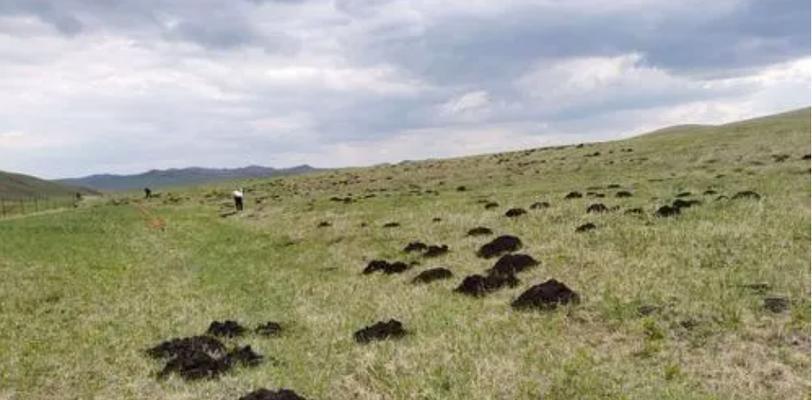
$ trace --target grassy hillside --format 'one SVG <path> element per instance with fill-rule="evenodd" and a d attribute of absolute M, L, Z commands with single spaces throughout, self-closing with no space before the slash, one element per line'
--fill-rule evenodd
<path fill-rule="evenodd" d="M 810 349 L 810 118 L 806 111 L 674 134 L 647 135 L 623 141 L 327 172 L 304 176 L 247 181 L 247 210 L 230 216 L 230 185 L 199 187 L 148 201 L 122 198 L 57 214 L 0 221 L 0 291 L 4 296 L 0 316 L 0 399 L 236 399 L 257 387 L 288 388 L 312 399 L 809 399 Z M 177 376 L 156 378 L 164 363 L 147 357 L 143 350 L 167 339 L 203 334 L 212 320 L 234 319 L 250 329 L 269 320 L 282 323 L 283 335 L 271 338 L 252 333 L 223 341 L 229 346 L 248 345 L 267 358 L 256 367 L 239 367 L 215 379 L 187 382 Z M 520 283 L 477 298 L 453 292 L 467 274 L 482 274 L 497 261 L 476 256 L 479 247 L 501 234 L 515 235 L 524 243 L 519 252 L 539 260 L 540 265 L 517 274 Z M 578 293 L 581 301 L 546 310 L 515 310 L 510 305 L 523 291 L 552 277 Z M 390 317 L 401 321 L 408 333 L 404 338 L 361 344 L 353 342 L 353 331 Z M 372 259 L 418 263 L 400 274 L 361 274 Z M 432 258 L 401 251 L 414 240 L 449 246 L 449 253 Z M 410 282 L 418 273 L 432 267 L 447 267 L 454 277 L 419 286 Z M 656 217 L 655 211 L 678 200 L 699 202 L 671 217 Z M 493 236 L 466 236 L 469 228 L 490 227 Z M 510 219 L 505 212 L 519 206 L 527 213 Z M 588 214 L 588 207 L 603 203 L 609 211 Z M 587 222 L 596 229 L 577 232 Z M 574 190 L 583 197 L 565 199 Z"/>
<path fill-rule="evenodd" d="M 96 193 L 91 190 L 84 188 L 56 183 L 27 175 L 0 171 L 0 198 L 11 199 L 17 199 L 33 197 L 73 197 L 77 191 L 86 194 Z"/>

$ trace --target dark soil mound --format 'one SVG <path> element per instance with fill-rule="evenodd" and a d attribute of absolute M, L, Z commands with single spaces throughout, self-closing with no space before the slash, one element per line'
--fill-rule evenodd
<path fill-rule="evenodd" d="M 615 194 L 615 197 L 620 198 L 625 198 L 632 197 L 632 193 L 627 191 L 620 191 Z"/>
<path fill-rule="evenodd" d="M 455 189 L 458 191 L 463 192 L 461 191 L 465 191 L 468 189 L 464 186 L 459 186 Z"/>
<path fill-rule="evenodd" d="M 490 258 L 502 255 L 502 254 L 512 252 L 521 248 L 522 244 L 521 240 L 517 237 L 509 235 L 504 235 L 496 238 L 484 245 L 478 250 L 477 255 L 483 258 Z"/>
<path fill-rule="evenodd" d="M 692 193 L 690 192 L 682 192 L 674 196 L 679 198 L 682 197 L 686 197 L 691 196 Z"/>
<path fill-rule="evenodd" d="M 642 214 L 643 212 L 642 208 L 630 208 L 632 209 L 628 209 L 623 213 L 628 214 Z"/>
<path fill-rule="evenodd" d="M 171 358 L 183 354 L 197 352 L 204 352 L 214 354 L 225 354 L 225 347 L 218 339 L 208 336 L 192 336 L 194 337 L 177 338 L 162 342 L 158 345 L 147 350 L 147 354 L 151 357 L 156 358 Z"/>
<path fill-rule="evenodd" d="M 616 189 L 622 187 L 618 184 L 609 184 L 608 186 L 607 184 L 607 189 Z"/>
<path fill-rule="evenodd" d="M 747 190 L 748 191 L 744 191 L 736 193 L 732 198 L 733 200 L 740 199 L 744 199 L 748 198 L 758 200 L 762 197 L 757 193 L 753 191 Z"/>
<path fill-rule="evenodd" d="M 406 331 L 404 330 L 401 322 L 393 319 L 391 319 L 387 322 L 378 322 L 373 325 L 364 328 L 354 333 L 354 338 L 357 343 L 367 343 L 373 340 L 382 340 L 390 338 L 399 338 L 406 335 Z"/>
<path fill-rule="evenodd" d="M 422 252 L 426 250 L 428 246 L 426 244 L 419 241 L 414 241 L 416 242 L 411 242 L 402 250 L 405 252 Z"/>
<path fill-rule="evenodd" d="M 506 217 L 513 218 L 526 214 L 526 210 L 525 210 L 521 208 L 513 208 L 508 210 L 505 214 Z"/>
<path fill-rule="evenodd" d="M 281 389 L 277 391 L 273 391 L 262 388 L 245 395 L 239 398 L 238 400 L 307 400 L 295 392 L 287 389 Z"/>
<path fill-rule="evenodd" d="M 256 333 L 261 335 L 268 336 L 275 336 L 281 334 L 283 329 L 281 325 L 276 322 L 270 321 L 266 323 L 259 325 L 255 330 Z"/>
<path fill-rule="evenodd" d="M 400 225 L 399 223 L 395 222 L 388 222 L 383 225 L 384 228 L 390 228 L 399 227 Z"/>
<path fill-rule="evenodd" d="M 604 204 L 600 203 L 596 203 L 591 205 L 587 208 L 587 213 L 603 213 L 608 211 L 608 209 Z"/>
<path fill-rule="evenodd" d="M 405 263 L 397 261 L 396 262 L 390 263 L 384 260 L 373 260 L 368 263 L 367 267 L 363 270 L 363 274 L 370 274 L 378 271 L 382 271 L 386 274 L 400 273 L 410 268 L 411 266 Z"/>
<path fill-rule="evenodd" d="M 494 232 L 490 229 L 485 227 L 477 227 L 469 230 L 467 233 L 468 236 L 491 235 Z"/>
<path fill-rule="evenodd" d="M 578 232 L 585 232 L 593 230 L 597 228 L 595 224 L 591 223 L 586 223 L 577 227 L 575 231 Z"/>
<path fill-rule="evenodd" d="M 531 256 L 524 254 L 506 254 L 500 258 L 492 268 L 487 271 L 491 275 L 514 275 L 527 269 L 541 264 Z"/>
<path fill-rule="evenodd" d="M 532 287 L 520 295 L 511 305 L 514 309 L 528 309 L 533 308 L 547 310 L 556 308 L 558 304 L 566 304 L 570 303 L 577 304 L 580 300 L 579 295 L 563 284 L 553 279 Z"/>
<path fill-rule="evenodd" d="M 455 289 L 455 292 L 477 297 L 483 296 L 488 293 L 495 291 L 505 286 L 514 287 L 519 284 L 519 280 L 514 275 L 490 275 L 486 276 L 478 275 L 471 275 L 466 277 L 465 277 L 461 284 Z"/>
<path fill-rule="evenodd" d="M 676 216 L 680 214 L 680 208 L 674 207 L 672 207 L 668 205 L 665 205 L 656 210 L 655 215 L 657 217 L 667 217 Z"/>
<path fill-rule="evenodd" d="M 417 275 L 412 281 L 412 283 L 429 283 L 438 280 L 447 279 L 452 277 L 453 275 L 451 271 L 445 268 L 432 268 L 424 271 Z"/>
<path fill-rule="evenodd" d="M 245 347 L 240 347 L 233 350 L 226 355 L 225 360 L 230 366 L 234 365 L 239 364 L 246 366 L 253 366 L 257 365 L 261 362 L 263 357 L 252 350 L 251 346 L 243 346 Z"/>
<path fill-rule="evenodd" d="M 580 192 L 574 191 L 569 193 L 563 198 L 568 199 L 582 198 L 583 196 Z"/>
<path fill-rule="evenodd" d="M 707 190 L 703 192 L 703 195 L 714 195 L 718 193 L 714 190 Z"/>
<path fill-rule="evenodd" d="M 495 202 L 489 202 L 484 205 L 485 209 L 490 209 L 495 208 L 499 206 L 499 204 Z"/>
<path fill-rule="evenodd" d="M 430 247 L 429 245 L 424 255 L 424 257 L 436 257 L 448 253 L 449 249 L 447 245 L 431 245 Z"/>
<path fill-rule="evenodd" d="M 435 216 L 432 220 L 432 222 L 441 222 L 442 220 L 442 218 L 436 217 Z"/>
<path fill-rule="evenodd" d="M 326 227 L 330 227 L 331 225 L 331 223 L 326 221 L 323 221 L 318 223 L 317 227 L 321 228 Z"/>
<path fill-rule="evenodd" d="M 540 209 L 549 208 L 550 206 L 551 205 L 547 202 L 536 202 L 532 204 L 531 204 L 529 208 L 533 210 Z"/>
<path fill-rule="evenodd" d="M 701 201 L 697 200 L 687 200 L 677 199 L 672 203 L 672 207 L 677 209 L 688 208 L 692 207 L 692 206 L 701 204 Z"/>
<path fill-rule="evenodd" d="M 195 351 L 181 354 L 169 360 L 163 369 L 159 372 L 158 377 L 163 378 L 167 377 L 170 373 L 175 373 L 187 380 L 195 380 L 207 378 L 213 378 L 227 371 L 231 366 L 227 357 L 217 358 L 203 351 Z"/>
<path fill-rule="evenodd" d="M 807 154 L 802 157 L 802 160 L 810 160 L 810 157 L 812 157 L 812 155 L 808 154 Z"/>
<path fill-rule="evenodd" d="M 240 336 L 247 330 L 245 328 L 235 321 L 227 320 L 222 322 L 218 321 L 213 321 L 208 328 L 207 333 L 211 335 L 225 337 L 235 337 Z"/>

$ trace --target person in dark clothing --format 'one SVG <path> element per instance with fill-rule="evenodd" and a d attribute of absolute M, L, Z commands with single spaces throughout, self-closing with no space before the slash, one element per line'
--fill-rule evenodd
<path fill-rule="evenodd" d="M 241 187 L 240 189 L 236 190 L 233 192 L 233 196 L 235 204 L 235 207 L 237 211 L 242 211 L 243 209 L 243 203 L 244 191 Z"/>
<path fill-rule="evenodd" d="M 146 200 L 147 199 L 151 198 L 152 194 L 152 193 L 150 188 L 144 188 L 145 196 Z"/>

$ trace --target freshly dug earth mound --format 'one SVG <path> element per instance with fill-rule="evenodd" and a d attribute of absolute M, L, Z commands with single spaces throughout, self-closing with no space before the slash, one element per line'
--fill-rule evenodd
<path fill-rule="evenodd" d="M 575 231 L 578 232 L 585 232 L 590 231 L 596 229 L 596 225 L 592 223 L 586 223 L 577 227 Z"/>
<path fill-rule="evenodd" d="M 490 275 L 486 276 L 478 275 L 471 275 L 464 278 L 463 282 L 453 291 L 460 293 L 476 297 L 484 296 L 486 294 L 497 290 L 505 286 L 514 287 L 519 284 L 519 280 L 514 275 Z"/>
<path fill-rule="evenodd" d="M 682 192 L 674 196 L 679 198 L 682 197 L 687 197 L 692 195 L 692 193 L 690 192 Z"/>
<path fill-rule="evenodd" d="M 230 367 L 230 363 L 226 357 L 216 358 L 206 352 L 198 351 L 180 354 L 169 360 L 165 366 L 158 374 L 158 378 L 164 378 L 173 373 L 177 374 L 186 380 L 197 380 L 207 378 L 213 378 L 227 371 Z"/>
<path fill-rule="evenodd" d="M 449 249 L 447 245 L 430 245 L 426 250 L 423 256 L 428 258 L 435 257 L 448 253 Z"/>
<path fill-rule="evenodd" d="M 405 263 L 397 261 L 392 263 L 384 260 L 373 260 L 368 263 L 367 267 L 363 270 L 363 274 L 370 274 L 378 271 L 382 271 L 386 274 L 400 273 L 410 268 L 411 266 Z"/>
<path fill-rule="evenodd" d="M 625 198 L 632 197 L 632 193 L 627 191 L 620 191 L 615 194 L 615 197 L 620 198 Z"/>
<path fill-rule="evenodd" d="M 591 205 L 587 208 L 587 213 L 601 213 L 608 212 L 609 210 L 604 204 L 600 203 L 596 203 Z"/>
<path fill-rule="evenodd" d="M 391 228 L 398 227 L 401 225 L 397 222 L 388 222 L 383 225 L 384 228 Z"/>
<path fill-rule="evenodd" d="M 240 336 L 247 330 L 245 328 L 235 321 L 227 320 L 222 322 L 218 321 L 213 321 L 208 328 L 207 333 L 211 335 L 225 337 L 235 337 Z"/>
<path fill-rule="evenodd" d="M 529 208 L 533 210 L 548 208 L 550 207 L 550 204 L 547 202 L 536 202 L 532 204 L 531 204 Z"/>
<path fill-rule="evenodd" d="M 411 242 L 402 250 L 405 252 L 422 252 L 426 250 L 428 246 L 426 244 L 419 241 L 413 241 L 415 242 Z"/>
<path fill-rule="evenodd" d="M 438 280 L 447 279 L 452 277 L 453 275 L 451 271 L 445 268 L 432 268 L 424 271 L 417 275 L 411 282 L 416 284 L 421 283 L 429 283 Z"/>
<path fill-rule="evenodd" d="M 717 194 L 717 191 L 710 189 L 703 192 L 703 195 L 713 195 Z"/>
<path fill-rule="evenodd" d="M 764 298 L 763 304 L 766 309 L 774 313 L 781 313 L 789 309 L 790 305 L 789 298 L 783 297 L 773 296 L 775 297 L 768 297 Z"/>
<path fill-rule="evenodd" d="M 244 395 L 237 400 L 307 400 L 295 392 L 287 389 L 281 389 L 277 391 L 273 391 L 263 388 Z"/>
<path fill-rule="evenodd" d="M 257 365 L 261 362 L 263 357 L 252 350 L 251 346 L 243 346 L 235 349 L 228 353 L 225 358 L 226 362 L 231 366 L 232 365 L 239 364 L 247 366 L 253 366 Z"/>
<path fill-rule="evenodd" d="M 656 210 L 655 215 L 657 217 L 667 217 L 676 216 L 680 214 L 680 208 L 674 207 L 672 207 L 668 205 L 665 205 Z"/>
<path fill-rule="evenodd" d="M 697 200 L 687 200 L 677 199 L 672 203 L 672 207 L 677 209 L 688 208 L 692 207 L 692 206 L 701 204 L 701 201 Z"/>
<path fill-rule="evenodd" d="M 357 343 L 367 343 L 374 340 L 382 340 L 390 338 L 399 338 L 406 335 L 406 331 L 404 330 L 401 322 L 393 319 L 391 319 L 387 322 L 378 322 L 373 325 L 364 328 L 354 333 L 354 338 Z"/>
<path fill-rule="evenodd" d="M 495 202 L 490 202 L 484 205 L 485 209 L 490 209 L 495 208 L 499 206 L 499 204 Z"/>
<path fill-rule="evenodd" d="M 225 354 L 225 347 L 218 339 L 208 336 L 192 336 L 194 337 L 177 338 L 165 341 L 156 346 L 151 348 L 146 351 L 149 356 L 153 358 L 169 358 L 177 356 L 181 354 L 196 352 L 204 352 L 214 354 Z"/>
<path fill-rule="evenodd" d="M 283 329 L 281 325 L 276 322 L 270 321 L 266 323 L 259 325 L 255 330 L 256 333 L 265 336 L 275 336 L 281 334 Z"/>
<path fill-rule="evenodd" d="M 494 232 L 492 230 L 486 227 L 477 227 L 469 230 L 467 233 L 468 236 L 491 235 Z"/>
<path fill-rule="evenodd" d="M 540 264 L 537 260 L 530 256 L 525 254 L 506 254 L 500 258 L 492 268 L 487 271 L 491 275 L 514 275 L 527 269 L 531 268 Z"/>
<path fill-rule="evenodd" d="M 759 194 L 753 191 L 747 190 L 748 191 L 744 191 L 736 193 L 732 198 L 733 200 L 740 199 L 749 198 L 757 200 L 758 200 L 762 197 Z"/>
<path fill-rule="evenodd" d="M 505 214 L 506 217 L 513 218 L 526 214 L 526 210 L 525 210 L 521 208 L 513 208 L 508 210 Z"/>
<path fill-rule="evenodd" d="M 326 221 L 322 221 L 316 226 L 320 228 L 326 227 L 330 227 L 331 225 L 331 223 Z"/>
<path fill-rule="evenodd" d="M 580 192 L 574 191 L 569 193 L 563 198 L 568 199 L 582 198 L 583 196 Z"/>
<path fill-rule="evenodd" d="M 521 240 L 517 237 L 509 235 L 504 235 L 496 238 L 490 242 L 482 246 L 477 253 L 478 256 L 484 258 L 490 258 L 502 255 L 502 254 L 512 252 L 518 250 L 522 245 Z"/>
<path fill-rule="evenodd" d="M 580 300 L 580 296 L 562 283 L 551 279 L 546 282 L 532 287 L 520 295 L 511 305 L 514 309 L 529 309 L 533 308 L 547 310 L 556 308 L 558 304 L 566 304 L 570 303 L 577 304 Z"/>

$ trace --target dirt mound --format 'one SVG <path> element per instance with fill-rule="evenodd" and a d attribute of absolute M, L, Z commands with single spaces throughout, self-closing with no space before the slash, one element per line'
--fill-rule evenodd
<path fill-rule="evenodd" d="M 477 252 L 477 256 L 484 258 L 490 258 L 502 255 L 502 254 L 515 251 L 521 248 L 522 244 L 521 240 L 517 237 L 509 235 L 503 235 L 494 239 L 490 242 L 482 246 Z"/>
<path fill-rule="evenodd" d="M 789 299 L 785 297 L 774 296 L 764 298 L 763 305 L 766 309 L 774 313 L 781 313 L 789 309 L 790 305 Z"/>
<path fill-rule="evenodd" d="M 582 198 L 583 196 L 580 192 L 574 191 L 569 193 L 563 198 L 568 199 Z"/>
<path fill-rule="evenodd" d="M 270 321 L 260 325 L 255 329 L 255 333 L 265 336 L 275 336 L 281 334 L 283 329 L 281 325 L 276 322 Z"/>
<path fill-rule="evenodd" d="M 426 250 L 428 246 L 424 243 L 419 241 L 413 241 L 415 242 L 411 242 L 405 247 L 404 247 L 403 251 L 408 253 L 411 252 L 422 252 Z"/>
<path fill-rule="evenodd" d="M 476 297 L 484 296 L 486 294 L 497 290 L 505 286 L 514 287 L 519 284 L 519 280 L 514 275 L 490 275 L 484 276 L 476 274 L 465 277 L 462 283 L 453 291 L 460 293 Z"/>
<path fill-rule="evenodd" d="M 436 217 L 435 216 L 432 220 L 432 222 L 441 222 L 442 220 L 442 218 Z"/>
<path fill-rule="evenodd" d="M 626 198 L 631 197 L 633 196 L 631 192 L 627 191 L 620 191 L 615 194 L 615 197 L 620 198 Z"/>
<path fill-rule="evenodd" d="M 493 234 L 492 230 L 486 227 L 477 227 L 470 229 L 467 233 L 468 236 L 472 236 L 489 235 Z"/>
<path fill-rule="evenodd" d="M 397 262 L 390 263 L 384 260 L 373 260 L 368 263 L 367 267 L 363 270 L 363 274 L 370 274 L 378 271 L 382 271 L 383 273 L 388 274 L 400 273 L 405 271 L 411 267 L 411 266 L 403 262 L 395 261 Z"/>
<path fill-rule="evenodd" d="M 608 189 L 616 189 L 621 187 L 621 185 L 617 184 L 610 184 L 605 187 Z"/>
<path fill-rule="evenodd" d="M 388 222 L 383 225 L 384 228 L 391 228 L 398 227 L 401 225 L 397 222 Z"/>
<path fill-rule="evenodd" d="M 534 210 L 548 208 L 550 207 L 550 204 L 547 202 L 535 202 L 528 207 L 532 210 Z"/>
<path fill-rule="evenodd" d="M 251 346 L 242 346 L 244 347 L 239 347 L 233 350 L 226 355 L 225 360 L 230 366 L 238 364 L 246 366 L 253 366 L 257 365 L 262 361 L 263 357 L 252 350 Z"/>
<path fill-rule="evenodd" d="M 458 191 L 463 192 L 461 191 L 465 191 L 468 189 L 464 186 L 459 186 L 455 189 Z"/>
<path fill-rule="evenodd" d="M 175 357 L 181 354 L 196 352 L 204 352 L 214 354 L 225 354 L 225 347 L 218 339 L 208 336 L 192 336 L 194 337 L 176 338 L 163 342 L 156 346 L 151 348 L 146 351 L 149 356 L 155 358 L 170 358 Z"/>
<path fill-rule="evenodd" d="M 587 208 L 587 213 L 601 213 L 608 212 L 609 210 L 604 204 L 600 203 L 596 203 L 591 205 Z"/>
<path fill-rule="evenodd" d="M 423 256 L 428 258 L 435 257 L 448 253 L 449 249 L 447 245 L 429 245 L 426 251 Z"/>
<path fill-rule="evenodd" d="M 810 157 L 812 157 L 812 155 L 808 154 L 804 154 L 806 155 L 802 156 L 802 160 L 810 160 Z"/>
<path fill-rule="evenodd" d="M 687 200 L 677 199 L 672 203 L 672 207 L 677 209 L 688 208 L 692 207 L 692 206 L 701 204 L 701 201 L 697 200 Z"/>
<path fill-rule="evenodd" d="M 244 395 L 237 400 L 307 400 L 295 392 L 287 389 L 281 389 L 277 391 L 273 391 L 263 388 Z"/>
<path fill-rule="evenodd" d="M 703 192 L 703 195 L 713 195 L 717 194 L 717 191 L 709 189 Z"/>
<path fill-rule="evenodd" d="M 169 360 L 165 366 L 158 374 L 158 378 L 164 378 L 173 373 L 177 374 L 186 380 L 197 380 L 207 378 L 213 378 L 229 370 L 231 366 L 227 357 L 217 358 L 203 351 L 195 351 L 187 353 L 183 353 Z"/>
<path fill-rule="evenodd" d="M 680 214 L 680 208 L 674 207 L 668 205 L 664 205 L 655 211 L 655 216 L 658 217 L 667 217 L 676 216 Z"/>
<path fill-rule="evenodd" d="M 490 275 L 514 275 L 527 269 L 531 268 L 540 264 L 537 260 L 530 256 L 525 254 L 506 254 L 501 257 L 492 268 L 487 271 Z"/>
<path fill-rule="evenodd" d="M 227 320 L 222 322 L 218 321 L 213 321 L 208 328 L 207 333 L 214 336 L 229 337 L 234 337 L 241 336 L 247 329 L 235 321 Z"/>
<path fill-rule="evenodd" d="M 331 223 L 326 221 L 322 221 L 318 223 L 317 227 L 321 228 L 326 227 L 330 227 L 331 225 Z"/>
<path fill-rule="evenodd" d="M 526 214 L 526 210 L 525 210 L 521 208 L 513 208 L 508 210 L 505 214 L 506 217 L 513 218 Z"/>
<path fill-rule="evenodd" d="M 683 197 L 687 197 L 693 195 L 691 194 L 693 193 L 685 191 L 687 192 L 682 192 L 676 195 L 675 197 L 679 198 Z"/>
<path fill-rule="evenodd" d="M 587 223 L 577 227 L 575 231 L 578 232 L 585 232 L 593 230 L 597 228 L 595 224 L 591 223 Z"/>
<path fill-rule="evenodd" d="M 357 343 L 367 343 L 373 340 L 382 340 L 390 338 L 399 338 L 405 336 L 407 332 L 404 330 L 401 322 L 393 319 L 391 319 L 387 322 L 378 322 L 373 325 L 364 328 L 354 333 L 354 338 Z"/>
<path fill-rule="evenodd" d="M 577 304 L 580 300 L 579 295 L 563 284 L 553 279 L 551 279 L 541 284 L 537 285 L 530 288 L 519 296 L 511 305 L 514 309 L 528 309 L 533 308 L 547 310 L 556 308 L 558 304 L 566 304 L 570 303 Z"/>
<path fill-rule="evenodd" d="M 499 206 L 499 204 L 495 202 L 489 202 L 485 204 L 484 208 L 487 209 L 491 209 L 495 208 Z"/>
<path fill-rule="evenodd" d="M 753 191 L 749 190 L 745 191 L 742 191 L 735 194 L 732 198 L 733 200 L 740 199 L 748 199 L 746 198 L 758 200 L 762 197 L 759 194 Z"/>
<path fill-rule="evenodd" d="M 429 283 L 438 280 L 447 279 L 452 277 L 453 275 L 451 271 L 445 268 L 434 268 L 423 271 L 415 277 L 412 281 L 412 283 Z"/>

